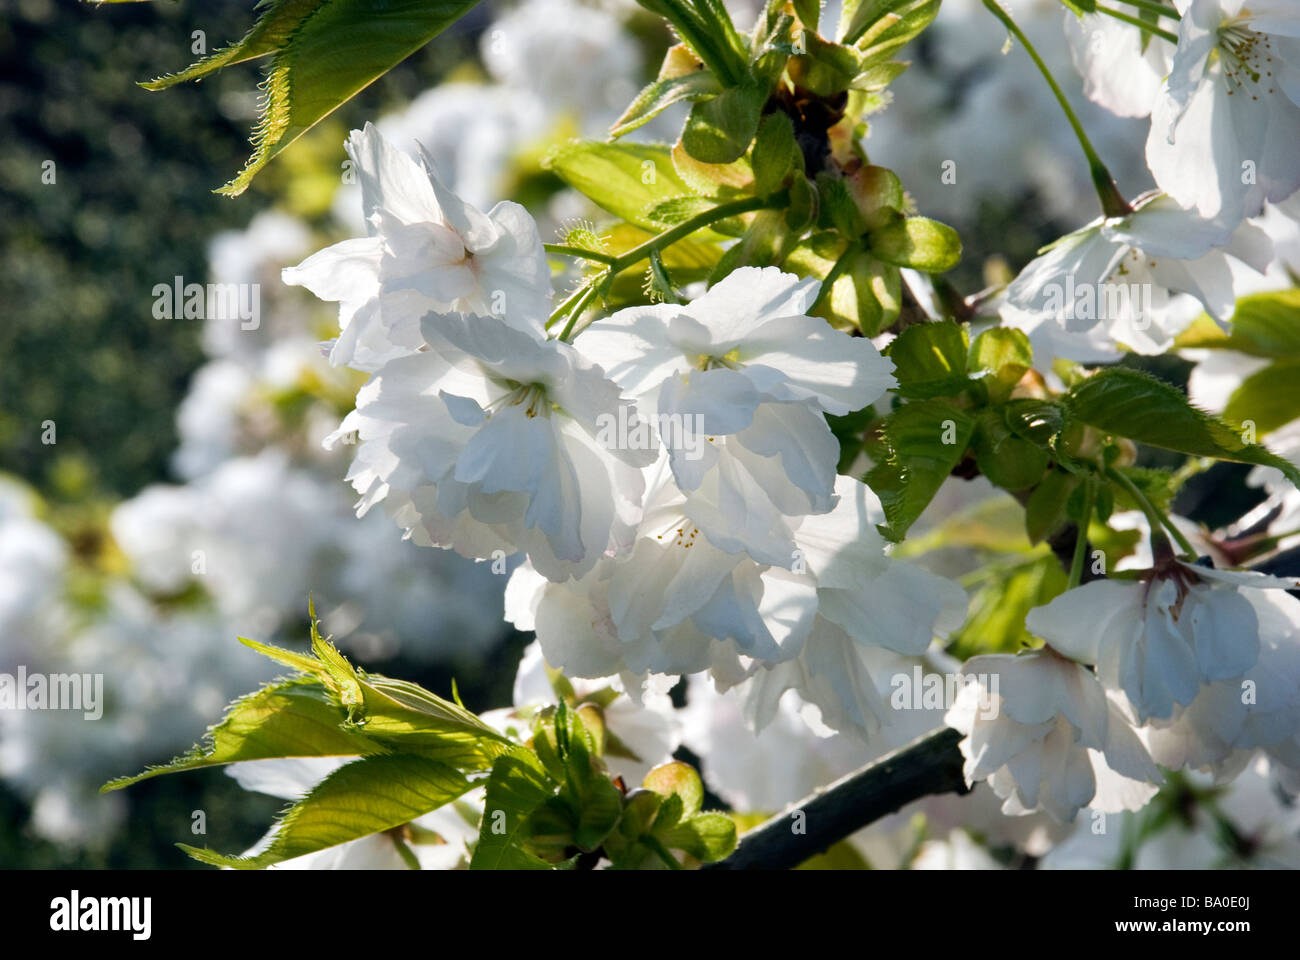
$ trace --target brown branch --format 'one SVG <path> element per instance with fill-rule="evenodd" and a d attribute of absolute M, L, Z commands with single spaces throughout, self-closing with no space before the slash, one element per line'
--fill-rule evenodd
<path fill-rule="evenodd" d="M 943 728 L 919 739 L 817 791 L 742 836 L 735 851 L 726 858 L 701 869 L 791 869 L 858 830 L 924 796 L 951 792 L 968 793 L 962 770 L 963 758 L 957 746 L 963 736 L 955 729 Z"/>

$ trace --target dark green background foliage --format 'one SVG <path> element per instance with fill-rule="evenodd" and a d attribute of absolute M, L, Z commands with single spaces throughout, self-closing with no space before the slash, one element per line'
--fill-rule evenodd
<path fill-rule="evenodd" d="M 241 229 L 280 194 L 284 182 L 270 171 L 237 201 L 211 193 L 247 161 L 260 65 L 249 64 L 157 94 L 136 84 L 194 61 L 191 32 L 204 30 L 209 51 L 242 36 L 253 20 L 251 0 L 94 5 L 66 0 L 0 0 L 0 308 L 0 470 L 22 477 L 56 501 L 77 505 L 128 498 L 150 482 L 170 480 L 168 461 L 176 445 L 175 411 L 201 361 L 201 320 L 154 319 L 152 287 L 179 274 L 188 281 L 206 281 L 208 240 L 220 229 Z M 60 850 L 24 829 L 29 813 L 24 801 L 0 782 L 0 867 L 201 867 L 173 846 L 196 838 L 190 832 L 192 810 L 206 811 L 209 831 L 234 849 L 259 837 L 282 801 L 247 793 L 219 770 L 140 785 L 130 797 L 130 821 L 108 848 L 79 855 Z M 412 98 L 472 52 L 489 13 L 480 9 L 338 112 L 341 123 L 353 127 Z M 476 710 L 507 703 L 523 637 L 515 636 L 475 675 L 455 674 L 467 703 Z M 451 675 L 397 662 L 383 668 L 444 691 Z M 57 445 L 40 443 L 45 419 L 57 424 Z M 42 184 L 42 162 L 55 161 L 56 183 Z"/>

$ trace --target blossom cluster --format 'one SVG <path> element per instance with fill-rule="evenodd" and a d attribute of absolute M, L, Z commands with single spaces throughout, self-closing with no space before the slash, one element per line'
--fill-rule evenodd
<path fill-rule="evenodd" d="M 622 676 L 634 696 L 653 676 L 710 672 L 720 690 L 744 683 L 755 722 L 766 723 L 784 691 L 794 688 L 834 726 L 870 733 L 888 718 L 866 677 L 864 650 L 879 647 L 917 655 L 964 618 L 965 594 L 954 584 L 889 555 L 875 525 L 883 516 L 866 485 L 836 472 L 840 448 L 825 418 L 866 408 L 894 385 L 890 364 L 873 345 L 810 315 L 820 284 L 771 268 L 739 268 L 689 303 L 628 307 L 592 324 L 570 342 L 546 332 L 551 296 L 538 230 L 522 207 L 504 201 L 484 214 L 443 187 L 428 157 L 419 163 L 369 126 L 347 144 L 362 181 L 369 237 L 341 242 L 284 271 L 286 279 L 340 304 L 340 336 L 329 348 L 331 360 L 364 368 L 371 376 L 329 444 L 357 444 L 348 478 L 360 496 L 361 514 L 379 505 L 413 541 L 482 560 L 525 554 L 506 591 L 507 619 L 537 634 L 548 663 L 574 677 Z"/>

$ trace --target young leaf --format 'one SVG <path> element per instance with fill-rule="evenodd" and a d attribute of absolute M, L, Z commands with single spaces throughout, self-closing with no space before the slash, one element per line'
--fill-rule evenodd
<path fill-rule="evenodd" d="M 271 159 L 335 109 L 426 44 L 472 8 L 478 0 L 273 0 L 246 38 L 179 72 L 144 85 L 155 91 L 185 80 L 199 79 L 225 66 L 269 55 L 271 59 L 258 125 L 253 134 L 253 154 L 243 171 L 216 192 L 229 196 L 241 195 L 255 174 Z"/>
<path fill-rule="evenodd" d="M 755 177 L 755 192 L 761 197 L 777 191 L 794 169 L 796 146 L 792 123 L 785 113 L 779 111 L 768 115 L 761 122 L 752 153 L 752 165 Z"/>
<path fill-rule="evenodd" d="M 655 837 L 667 848 L 681 850 L 703 862 L 714 862 L 724 858 L 734 851 L 737 841 L 736 823 L 723 813 L 698 813 L 670 828 L 655 833 Z"/>
<path fill-rule="evenodd" d="M 868 241 L 873 254 L 886 262 L 928 273 L 941 273 L 955 267 L 961 258 L 961 242 L 956 232 L 945 224 L 923 217 L 905 217 L 872 232 Z"/>
<path fill-rule="evenodd" d="M 987 388 L 990 402 L 998 403 L 1006 401 L 1017 384 L 1032 365 L 1033 354 L 1029 339 L 1022 331 L 1011 328 L 998 327 L 984 331 L 972 342 L 967 361 L 967 372 L 971 377 L 981 379 Z"/>
<path fill-rule="evenodd" d="M 543 162 L 544 167 L 612 214 L 646 230 L 657 232 L 663 227 L 648 215 L 661 202 L 694 193 L 677 174 L 669 149 L 665 146 L 624 143 L 613 144 L 590 141 L 574 141 L 552 151 Z"/>
<path fill-rule="evenodd" d="M 767 90 L 755 82 L 747 82 L 741 85 L 728 88 L 718 96 L 695 103 L 689 115 L 680 141 L 690 156 L 704 163 L 725 164 L 733 162 L 746 153 L 756 134 L 763 106 L 767 98 Z"/>
<path fill-rule="evenodd" d="M 707 96 L 715 96 L 723 90 L 714 74 L 704 69 L 687 74 L 657 79 L 644 88 L 610 130 L 610 139 L 616 139 L 643 126 L 669 106 L 684 100 L 695 101 Z"/>
<path fill-rule="evenodd" d="M 1070 419 L 1135 441 L 1191 455 L 1276 467 L 1294 483 L 1300 485 L 1300 469 L 1260 445 L 1246 442 L 1242 431 L 1194 407 L 1183 393 L 1172 386 L 1139 371 L 1118 367 L 1103 370 L 1078 384 L 1063 399 Z"/>
<path fill-rule="evenodd" d="M 276 682 L 233 702 L 222 720 L 208 730 L 204 743 L 166 765 L 151 767 L 139 774 L 114 780 L 102 787 L 103 791 L 119 789 L 158 775 L 244 761 L 286 757 L 329 756 L 350 756 L 383 753 L 388 749 L 358 729 L 344 726 L 345 712 L 337 700 L 319 683 L 306 677 Z"/>
<path fill-rule="evenodd" d="M 913 325 L 904 329 L 885 351 L 895 365 L 895 375 L 899 384 L 898 393 L 905 398 L 925 398 L 956 395 L 971 384 L 966 372 L 968 347 L 965 330 L 960 324 L 950 321 Z"/>
<path fill-rule="evenodd" d="M 1300 417 L 1300 355 L 1279 360 L 1250 375 L 1233 392 L 1224 410 L 1224 418 L 1238 424 L 1252 423 L 1259 435 L 1268 433 Z"/>
<path fill-rule="evenodd" d="M 328 641 L 320 636 L 313 614 L 311 633 L 314 659 L 252 641 L 242 641 L 265 654 L 316 677 L 345 709 L 347 722 L 353 729 L 363 729 L 367 737 L 466 769 L 484 769 L 510 741 L 465 708 L 437 696 L 415 684 L 359 671 Z"/>
<path fill-rule="evenodd" d="M 1048 454 L 1041 447 L 1014 434 L 1006 424 L 998 410 L 986 409 L 979 414 L 973 445 L 977 466 L 992 483 L 1009 491 L 1019 491 L 1035 485 L 1043 478 L 1049 462 Z"/>
<path fill-rule="evenodd" d="M 399 749 L 442 761 L 464 770 L 486 769 L 511 741 L 468 711 L 431 693 L 418 685 L 377 675 L 364 675 L 358 679 L 363 698 L 362 708 L 354 719 L 369 737 Z"/>
<path fill-rule="evenodd" d="M 1300 357 L 1300 288 L 1244 296 L 1237 301 L 1231 321 L 1231 332 L 1227 335 L 1207 316 L 1203 316 L 1176 339 L 1177 348 L 1204 347 L 1230 349 L 1254 356 L 1278 359 Z"/>
<path fill-rule="evenodd" d="M 211 850 L 177 844 L 194 858 L 211 865 L 244 869 L 257 869 L 396 827 L 434 810 L 466 793 L 472 786 L 464 775 L 443 763 L 409 754 L 366 757 L 342 766 L 319 783 L 304 798 L 291 806 L 281 817 L 269 847 L 253 857 L 224 856 Z"/>
<path fill-rule="evenodd" d="M 1026 531 L 1031 543 L 1038 545 L 1066 522 L 1066 505 L 1070 496 L 1081 481 L 1081 477 L 1063 470 L 1050 470 L 1028 496 L 1025 507 L 1025 521 Z"/>
<path fill-rule="evenodd" d="M 746 62 L 745 47 L 724 7 L 719 0 L 637 0 L 642 6 L 668 20 L 694 55 L 715 73 L 724 86 L 731 87 L 741 82 L 745 72 Z"/>
<path fill-rule="evenodd" d="M 952 471 L 962 460 L 969 445 L 975 424 L 968 415 L 940 400 L 925 400 L 905 404 L 885 419 L 884 432 L 889 451 L 888 458 L 875 466 L 864 479 L 878 496 L 886 514 L 887 524 L 879 526 L 881 533 L 892 541 L 900 541 Z"/>
<path fill-rule="evenodd" d="M 549 777 L 535 754 L 523 748 L 516 747 L 499 757 L 493 764 L 485 793 L 484 812 L 479 839 L 469 865 L 471 870 L 488 869 L 551 869 L 551 865 L 524 848 L 528 818 L 556 794 L 556 785 Z"/>

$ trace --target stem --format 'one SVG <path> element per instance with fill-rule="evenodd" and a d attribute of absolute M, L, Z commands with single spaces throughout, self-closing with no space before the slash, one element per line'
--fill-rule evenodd
<path fill-rule="evenodd" d="M 742 836 L 735 851 L 726 858 L 701 869 L 791 869 L 858 830 L 924 796 L 952 792 L 963 794 L 969 791 L 963 773 L 963 757 L 958 747 L 963 735 L 955 729 L 943 728 L 913 742 L 817 791 Z M 794 833 L 792 815 L 801 811 L 804 833 Z"/>
<path fill-rule="evenodd" d="M 1118 1 L 1159 16 L 1163 16 L 1177 21 L 1181 21 L 1181 15 L 1174 9 L 1154 0 L 1120 0 Z"/>
<path fill-rule="evenodd" d="M 648 257 L 652 251 L 661 250 L 701 228 L 730 217 L 761 209 L 777 208 L 788 205 L 789 199 L 788 192 L 783 190 L 768 197 L 748 197 L 711 208 L 646 241 L 614 259 L 610 265 L 610 276 L 614 275 Z"/>
<path fill-rule="evenodd" d="M 596 294 L 597 283 L 590 283 L 581 290 L 582 295 L 569 313 L 566 325 L 560 335 L 559 339 L 566 342 L 570 339 L 577 321 Z"/>
<path fill-rule="evenodd" d="M 641 836 L 640 841 L 653 851 L 671 870 L 680 870 L 684 869 L 682 865 L 663 845 L 657 838 L 649 834 Z"/>
<path fill-rule="evenodd" d="M 814 314 L 829 295 L 834 284 L 847 268 L 850 258 L 861 249 L 859 242 L 855 240 L 850 242 L 839 258 L 835 262 L 822 283 L 815 301 L 808 312 Z"/>
<path fill-rule="evenodd" d="M 1152 35 L 1160 37 L 1173 44 L 1178 45 L 1178 35 L 1149 22 L 1116 9 L 1097 4 L 1096 11 L 1121 21 L 1135 26 Z"/>
<path fill-rule="evenodd" d="M 1106 217 L 1120 217 L 1129 215 L 1134 211 L 1120 193 L 1113 178 L 1093 147 L 1075 113 L 1052 75 L 1032 44 L 1007 12 L 994 0 L 983 0 L 985 7 L 1004 24 L 1010 33 L 1019 41 L 1036 65 L 1055 96 L 1073 130 L 1088 161 L 1091 177 Z"/>
<path fill-rule="evenodd" d="M 1083 513 L 1076 526 L 1076 537 L 1072 561 L 1066 590 L 1075 588 L 1081 584 L 1088 545 L 1088 531 L 1093 510 L 1095 493 L 1091 474 L 1085 481 L 1085 497 Z"/>
<path fill-rule="evenodd" d="M 615 256 L 568 245 L 547 243 L 543 245 L 545 252 L 561 255 L 581 258 L 600 263 L 611 264 L 615 262 Z"/>
<path fill-rule="evenodd" d="M 1184 534 L 1169 519 L 1164 513 L 1157 509 L 1131 480 L 1113 467 L 1106 467 L 1106 476 L 1118 484 L 1135 500 L 1146 515 L 1151 525 L 1153 536 L 1162 526 L 1166 529 L 1186 555 L 1195 558 L 1198 554 Z"/>
<path fill-rule="evenodd" d="M 582 285 L 576 290 L 558 307 L 552 313 L 546 322 L 545 328 L 548 329 L 561 319 L 569 315 L 575 304 L 589 295 L 589 291 L 594 288 L 594 282 L 589 282 Z"/>
<path fill-rule="evenodd" d="M 761 209 L 779 208 L 789 204 L 789 193 L 783 190 L 770 196 L 744 198 L 711 208 L 646 241 L 616 258 L 600 253 L 599 260 L 609 265 L 604 275 L 590 280 L 567 298 L 551 315 L 546 324 L 548 330 L 561 319 L 567 317 L 568 322 L 558 339 L 567 341 L 573 334 L 575 323 L 594 295 L 596 288 L 619 273 L 682 239 L 701 228 L 730 217 Z M 588 256 L 591 251 L 580 251 L 577 255 Z M 554 249 L 561 245 L 545 245 L 547 249 Z"/>

